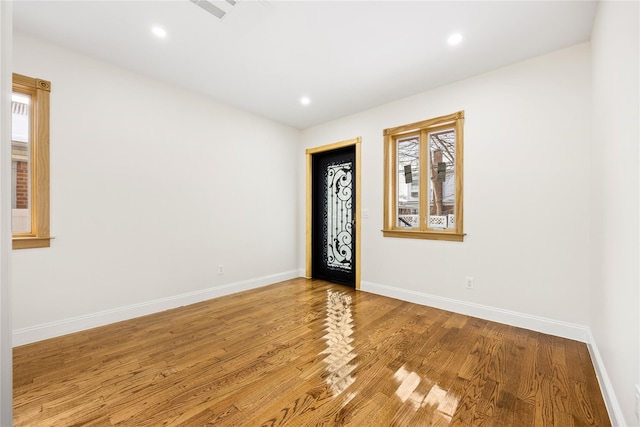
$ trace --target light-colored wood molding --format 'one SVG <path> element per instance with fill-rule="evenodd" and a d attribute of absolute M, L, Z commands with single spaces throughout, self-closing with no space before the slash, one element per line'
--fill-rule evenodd
<path fill-rule="evenodd" d="M 355 288 L 359 290 L 361 281 L 361 268 L 360 270 L 361 262 L 361 175 L 360 171 L 361 159 L 361 139 L 359 136 L 355 144 L 356 180 L 356 205 L 355 212 L 356 224 L 355 228 L 356 244 L 355 258 L 356 262 L 355 269 Z"/>
<path fill-rule="evenodd" d="M 456 214 L 455 221 L 457 231 L 462 232 L 463 228 L 464 212 L 463 202 L 464 198 L 464 188 L 463 184 L 464 180 L 464 130 L 464 113 L 461 112 L 460 120 L 457 120 L 455 125 L 456 137 L 456 180 L 455 185 L 456 191 L 455 210 Z"/>
<path fill-rule="evenodd" d="M 355 288 L 360 290 L 360 280 L 361 274 L 360 270 L 361 250 L 360 244 L 361 216 L 361 137 L 354 138 L 318 147 L 310 148 L 305 151 L 306 156 L 306 255 L 305 276 L 310 279 L 312 275 L 312 188 L 312 170 L 313 166 L 312 157 L 315 154 L 321 153 L 347 147 L 354 146 L 355 152 L 355 164 L 356 175 L 355 180 L 356 184 L 355 217 L 356 222 L 355 227 L 355 244 L 356 248 L 355 253 Z"/>
<path fill-rule="evenodd" d="M 384 186 L 384 192 L 383 196 L 384 200 L 383 212 L 384 216 L 384 223 L 383 225 L 384 229 L 390 229 L 393 227 L 393 223 L 395 204 L 393 203 L 394 195 L 394 187 L 393 182 L 395 182 L 392 172 L 392 165 L 394 164 L 393 155 L 393 145 L 391 141 L 391 136 L 385 133 L 384 138 L 384 152 L 383 156 L 384 160 L 384 171 L 383 176 L 385 185 Z M 389 182 L 393 184 L 388 185 Z"/>
<path fill-rule="evenodd" d="M 452 241 L 460 242 L 464 241 L 464 236 L 467 234 L 460 234 L 453 232 L 442 231 L 442 232 L 433 231 L 413 230 L 412 229 L 404 230 L 397 229 L 395 230 L 381 230 L 384 237 L 408 238 L 415 239 L 433 240 Z"/>
<path fill-rule="evenodd" d="M 30 190 L 31 222 L 31 233 L 13 235 L 13 249 L 21 249 L 49 247 L 51 238 L 50 233 L 50 98 L 51 82 L 13 73 L 13 91 L 29 94 L 32 99 L 32 116 L 31 133 L 33 137 L 30 143 L 31 153 L 30 162 L 31 184 Z"/>
<path fill-rule="evenodd" d="M 357 137 L 350 139 L 346 140 L 321 146 L 307 149 L 306 152 L 308 154 L 314 154 L 321 153 L 351 146 L 361 143 L 361 137 Z"/>
<path fill-rule="evenodd" d="M 386 129 L 383 130 L 383 135 L 395 135 L 404 134 L 412 132 L 416 132 L 436 126 L 439 127 L 445 125 L 453 124 L 457 120 L 464 119 L 464 111 L 458 111 L 458 112 L 438 117 L 417 122 Z"/>
<path fill-rule="evenodd" d="M 464 136 L 463 131 L 464 111 L 459 111 L 448 115 L 383 130 L 384 142 L 384 217 L 382 233 L 384 237 L 393 237 L 435 240 L 464 241 L 463 222 L 463 200 Z M 455 228 L 442 230 L 429 228 L 426 220 L 429 207 L 427 198 L 431 168 L 423 163 L 428 157 L 428 133 L 454 128 L 456 134 L 455 159 Z M 398 177 L 397 140 L 402 138 L 419 133 L 420 137 L 420 195 L 419 206 L 420 216 L 419 227 L 413 228 L 401 228 L 396 224 L 397 212 L 397 195 Z"/>
<path fill-rule="evenodd" d="M 312 278 L 312 220 L 311 216 L 312 212 L 312 154 L 307 149 L 306 154 L 306 206 L 305 210 L 306 214 L 305 233 L 306 256 L 305 269 L 305 278 Z"/>
<path fill-rule="evenodd" d="M 39 89 L 49 92 L 51 91 L 51 84 L 49 81 L 38 79 L 36 79 L 36 87 Z"/>
<path fill-rule="evenodd" d="M 50 247 L 50 240 L 54 239 L 51 237 L 14 237 L 12 240 L 12 246 L 13 250 L 24 249 L 43 248 Z"/>
<path fill-rule="evenodd" d="M 429 148 L 427 143 L 420 142 L 419 153 L 420 159 L 419 164 L 420 169 L 419 180 L 420 190 L 421 194 L 428 194 L 429 182 L 431 178 L 431 167 L 422 159 L 427 159 L 429 154 Z M 419 203 L 420 209 L 420 213 L 419 230 L 423 232 L 427 230 L 426 212 L 428 211 L 429 205 L 427 197 L 420 197 Z M 420 133 L 420 141 L 428 141 L 427 140 L 427 129 L 422 129 Z"/>
<path fill-rule="evenodd" d="M 37 130 L 36 142 L 33 149 L 34 156 L 33 157 L 34 164 L 31 170 L 34 172 L 33 187 L 33 206 L 35 206 L 34 224 L 36 236 L 41 237 L 50 237 L 50 202 L 49 198 L 50 184 L 50 131 L 49 127 L 50 119 L 50 91 L 38 88 L 36 110 L 35 115 L 35 119 Z M 41 79 L 36 82 L 43 82 Z"/>
<path fill-rule="evenodd" d="M 51 91 L 51 82 L 46 80 L 39 79 L 26 76 L 16 73 L 12 73 L 13 85 L 19 85 L 27 87 L 40 89 L 49 92 Z"/>

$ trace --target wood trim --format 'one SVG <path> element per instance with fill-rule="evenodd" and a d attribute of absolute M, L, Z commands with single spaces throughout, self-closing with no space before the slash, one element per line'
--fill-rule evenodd
<path fill-rule="evenodd" d="M 428 194 L 429 185 L 431 177 L 431 173 L 432 166 L 429 160 L 429 149 L 427 139 L 427 129 L 422 129 L 420 133 L 419 162 L 420 194 Z M 420 197 L 419 204 L 419 230 L 423 232 L 427 231 L 427 223 L 429 204 L 428 197 Z"/>
<path fill-rule="evenodd" d="M 33 107 L 32 132 L 30 168 L 31 172 L 31 234 L 13 234 L 13 249 L 20 249 L 50 247 L 50 231 L 50 98 L 51 82 L 44 80 L 13 73 L 13 91 L 31 94 Z"/>
<path fill-rule="evenodd" d="M 12 240 L 12 248 L 15 250 L 22 249 L 26 249 L 41 248 L 50 247 L 50 241 L 54 237 L 14 237 Z"/>
<path fill-rule="evenodd" d="M 33 186 L 33 205 L 35 208 L 34 223 L 35 234 L 39 237 L 50 237 L 50 207 L 49 202 L 50 180 L 50 164 L 49 160 L 50 132 L 49 126 L 50 120 L 50 92 L 39 87 L 37 87 L 37 101 L 35 107 L 36 112 L 35 116 L 36 128 L 36 143 L 33 148 L 33 154 L 34 166 L 31 168 L 34 173 Z M 37 84 L 43 82 L 42 80 L 37 80 Z"/>
<path fill-rule="evenodd" d="M 356 138 L 350 139 L 318 147 L 306 149 L 306 154 L 313 154 L 320 153 L 333 150 L 347 147 L 361 143 L 361 136 Z"/>
<path fill-rule="evenodd" d="M 15 73 L 13 73 L 12 76 L 13 85 L 19 85 L 34 88 L 36 87 L 36 79 L 34 78 Z"/>
<path fill-rule="evenodd" d="M 398 208 L 396 202 L 398 195 L 398 171 L 392 165 L 397 165 L 398 159 L 397 139 L 393 136 L 391 136 L 389 150 L 391 165 L 388 172 L 390 177 L 391 187 L 389 191 L 390 197 L 390 216 L 389 223 L 391 228 L 395 227 L 398 215 Z"/>
<path fill-rule="evenodd" d="M 308 149 L 306 152 L 306 226 L 305 238 L 306 250 L 305 275 L 306 278 L 312 278 L 312 218 L 311 216 L 312 210 L 312 153 Z"/>
<path fill-rule="evenodd" d="M 444 231 L 440 232 L 433 231 L 403 230 L 381 230 L 384 237 L 410 238 L 417 239 L 435 240 L 452 241 L 456 241 L 463 242 L 465 234 L 461 234 L 453 232 L 448 232 Z"/>
<path fill-rule="evenodd" d="M 383 130 L 383 135 L 396 135 L 420 131 L 434 126 L 438 126 L 448 125 L 454 123 L 456 120 L 464 118 L 464 111 L 460 111 L 458 112 L 438 117 L 417 122 Z"/>
<path fill-rule="evenodd" d="M 356 227 L 355 231 L 356 235 L 355 272 L 355 288 L 360 290 L 360 281 L 361 273 L 360 269 L 361 251 L 360 239 L 361 205 L 361 137 L 357 137 L 352 139 L 342 141 L 305 150 L 306 158 L 306 256 L 305 274 L 307 278 L 311 278 L 312 274 L 312 236 L 311 232 L 312 226 L 312 155 L 351 146 L 355 146 L 356 175 L 356 208 Z"/>
<path fill-rule="evenodd" d="M 386 229 L 390 229 L 394 226 L 392 222 L 394 217 L 393 213 L 395 208 L 393 190 L 395 180 L 394 179 L 392 174 L 393 156 L 393 149 L 394 145 L 391 136 L 388 134 L 384 134 L 384 171 L 383 176 L 385 185 L 384 186 L 384 222 L 383 227 Z M 391 183 L 391 189 L 390 187 L 387 183 Z"/>
<path fill-rule="evenodd" d="M 51 82 L 46 80 L 39 79 L 26 76 L 16 73 L 12 73 L 12 80 L 14 85 L 19 85 L 31 88 L 42 90 L 46 92 L 51 92 Z"/>
<path fill-rule="evenodd" d="M 360 268 L 361 262 L 361 191 L 361 175 L 360 171 L 361 159 L 361 139 L 359 136 L 355 145 L 356 176 L 356 213 L 355 217 L 356 221 L 356 245 L 355 258 L 356 262 L 355 269 L 355 288 L 359 291 L 361 282 L 361 272 Z"/>
<path fill-rule="evenodd" d="M 384 130 L 384 208 L 383 237 L 389 237 L 457 241 L 463 241 L 466 234 L 463 231 L 463 179 L 464 155 L 463 151 L 464 141 L 463 127 L 464 117 L 464 110 L 458 112 L 439 117 Z M 423 160 L 428 158 L 428 144 L 427 139 L 428 133 L 447 128 L 454 128 L 456 133 L 455 173 L 456 177 L 455 187 L 456 191 L 455 210 L 455 229 L 440 230 L 430 229 L 426 221 L 429 204 L 427 198 L 423 196 L 420 197 L 420 223 L 419 228 L 405 229 L 398 227 L 395 221 L 397 214 L 397 163 L 396 154 L 397 138 L 420 132 L 420 194 L 428 194 L 431 166 Z"/>
<path fill-rule="evenodd" d="M 462 232 L 463 228 L 464 210 L 463 211 L 464 188 L 463 184 L 464 180 L 464 134 L 463 129 L 464 115 L 462 115 L 461 120 L 457 120 L 455 125 L 456 139 L 456 181 L 455 185 L 456 189 L 455 212 L 456 212 L 455 223 L 457 232 Z"/>

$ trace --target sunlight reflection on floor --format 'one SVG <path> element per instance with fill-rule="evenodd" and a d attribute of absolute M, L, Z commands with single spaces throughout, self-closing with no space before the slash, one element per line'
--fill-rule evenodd
<path fill-rule="evenodd" d="M 458 399 L 450 393 L 434 384 L 425 395 L 416 391 L 419 385 L 423 380 L 417 373 L 408 371 L 403 365 L 394 375 L 394 379 L 400 383 L 395 395 L 404 403 L 409 403 L 416 411 L 421 408 L 428 406 L 437 406 L 434 410 L 446 419 L 450 420 L 456 410 L 458 403 Z"/>
<path fill-rule="evenodd" d="M 353 332 L 353 322 L 351 310 L 352 297 L 343 293 L 327 290 L 327 305 L 326 312 L 325 329 L 327 333 L 324 337 L 327 348 L 320 353 L 329 355 L 323 360 L 327 365 L 326 369 L 329 374 L 326 380 L 330 386 L 335 396 L 337 396 L 356 380 L 351 374 L 357 365 L 349 363 L 357 356 L 353 353 L 354 347 L 350 344 L 354 341 L 351 336 Z"/>

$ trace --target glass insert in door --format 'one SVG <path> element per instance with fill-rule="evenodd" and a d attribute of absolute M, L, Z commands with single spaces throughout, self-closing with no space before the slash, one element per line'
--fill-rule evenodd
<path fill-rule="evenodd" d="M 353 268 L 353 227 L 354 223 L 353 212 L 353 166 L 351 161 L 328 164 L 325 171 L 324 188 L 326 199 L 324 214 L 324 220 L 325 226 L 323 231 L 324 249 L 324 256 L 327 268 L 335 271 L 350 272 Z"/>

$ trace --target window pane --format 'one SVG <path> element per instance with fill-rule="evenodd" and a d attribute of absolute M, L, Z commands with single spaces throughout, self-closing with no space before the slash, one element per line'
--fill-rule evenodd
<path fill-rule="evenodd" d="M 404 228 L 414 228 L 419 227 L 419 208 L 420 164 L 419 160 L 420 150 L 419 135 L 409 136 L 397 140 L 397 157 L 398 161 L 397 170 L 398 174 L 397 181 L 397 226 Z"/>
<path fill-rule="evenodd" d="M 13 92 L 12 97 L 12 208 L 12 233 L 31 233 L 30 196 L 30 184 L 31 178 L 30 174 L 31 132 L 31 96 L 26 94 Z"/>
<path fill-rule="evenodd" d="M 454 129 L 447 129 L 434 132 L 428 134 L 430 175 L 429 186 L 429 210 L 428 227 L 434 229 L 455 228 L 455 143 L 456 137 Z"/>

